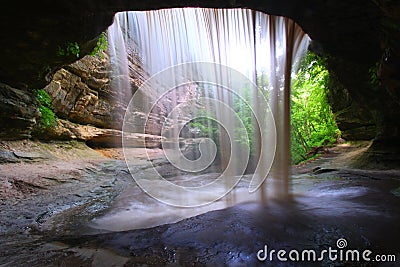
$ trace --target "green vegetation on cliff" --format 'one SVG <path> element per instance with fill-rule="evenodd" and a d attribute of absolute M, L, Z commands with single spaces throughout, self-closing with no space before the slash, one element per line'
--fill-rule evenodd
<path fill-rule="evenodd" d="M 99 55 L 97 54 L 101 55 L 101 52 L 103 52 L 107 50 L 108 46 L 108 42 L 106 37 L 106 33 L 104 32 L 103 32 L 98 39 L 96 45 L 90 54 L 92 56 Z"/>
<path fill-rule="evenodd" d="M 68 42 L 63 46 L 65 47 L 58 47 L 57 54 L 57 56 L 62 57 L 68 57 L 72 55 L 78 58 L 80 57 L 81 49 L 80 45 L 76 42 Z M 100 55 L 101 57 L 101 52 L 104 52 L 108 47 L 108 43 L 105 32 L 104 32 L 98 37 L 96 45 L 93 49 L 89 54 L 91 56 Z"/>
<path fill-rule="evenodd" d="M 41 113 L 42 117 L 41 116 L 40 126 L 44 128 L 47 128 L 55 126 L 56 120 L 56 116 L 54 112 L 53 113 L 53 108 L 50 96 L 49 95 L 44 89 L 41 89 L 37 91 L 37 99 L 39 100 L 40 104 L 39 109 Z"/>
<path fill-rule="evenodd" d="M 71 55 L 73 55 L 77 57 L 75 58 L 79 58 L 80 52 L 80 47 L 78 43 L 76 42 L 69 42 L 64 46 L 66 47 L 59 47 L 57 51 L 57 56 L 62 57 L 67 57 Z"/>

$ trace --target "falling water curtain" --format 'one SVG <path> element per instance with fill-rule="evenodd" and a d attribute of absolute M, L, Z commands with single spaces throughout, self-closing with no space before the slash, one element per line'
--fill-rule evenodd
<path fill-rule="evenodd" d="M 261 81 L 262 90 L 252 87 L 251 100 L 258 117 L 267 117 L 266 112 L 271 112 L 275 120 L 277 137 L 276 153 L 272 168 L 271 176 L 275 189 L 271 190 L 279 196 L 289 196 L 289 170 L 290 156 L 289 152 L 290 122 L 290 81 L 293 70 L 293 65 L 303 51 L 308 40 L 300 27 L 291 20 L 286 18 L 268 15 L 260 12 L 243 9 L 222 10 L 218 9 L 196 9 L 190 8 L 140 12 L 130 12 L 118 16 L 128 50 L 136 51 L 142 61 L 141 63 L 147 75 L 151 76 L 167 68 L 189 62 L 213 62 L 220 66 L 225 65 L 242 73 L 254 83 Z M 276 141 L 268 138 L 274 128 L 271 121 L 260 124 L 254 123 L 254 133 L 253 140 L 256 145 L 254 149 L 255 159 L 260 159 L 255 171 L 260 173 L 260 177 L 255 184 L 262 180 L 265 172 L 269 170 L 267 151 L 275 151 L 275 145 L 270 145 Z M 222 100 L 226 100 L 229 105 L 233 104 L 233 99 L 229 97 L 227 90 L 216 87 L 214 93 Z M 268 94 L 269 108 L 258 104 L 262 94 Z M 216 71 L 222 84 L 233 77 L 223 77 L 223 71 Z M 261 187 L 262 198 L 265 194 L 265 188 Z M 171 68 L 171 77 L 175 75 Z M 227 124 L 235 128 L 229 121 Z M 161 88 L 157 83 L 156 89 Z"/>
<path fill-rule="evenodd" d="M 292 73 L 296 70 L 292 67 L 296 65 L 308 46 L 309 39 L 299 25 L 297 25 L 292 19 L 273 16 L 259 17 L 260 28 L 265 30 L 261 31 L 261 37 L 269 41 L 258 44 L 258 50 L 266 49 L 269 53 L 262 59 L 267 61 L 269 67 L 267 72 L 269 89 L 270 93 L 269 98 L 269 102 L 271 111 L 275 120 L 277 136 L 277 143 L 275 156 L 270 175 L 274 189 L 271 191 L 279 198 L 289 197 L 290 191 L 290 184 L 289 182 L 291 157 L 290 152 L 290 109 L 291 79 Z"/>

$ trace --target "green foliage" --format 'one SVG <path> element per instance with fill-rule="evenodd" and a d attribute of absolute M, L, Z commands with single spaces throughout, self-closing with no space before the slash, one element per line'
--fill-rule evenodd
<path fill-rule="evenodd" d="M 40 104 L 39 109 L 41 113 L 42 116 L 40 124 L 43 128 L 47 128 L 55 126 L 56 120 L 56 115 L 54 114 L 50 96 L 49 95 L 44 89 L 41 89 L 37 91 L 37 99 L 39 100 Z"/>
<path fill-rule="evenodd" d="M 308 154 L 313 148 L 333 144 L 340 135 L 330 106 L 327 99 L 327 87 L 329 74 L 322 59 L 311 53 L 307 53 L 300 66 L 300 70 L 292 82 L 291 109 L 291 145 L 292 163 L 295 164 L 315 156 L 311 153 Z M 234 111 L 243 123 L 244 128 L 236 127 L 235 132 L 236 142 L 249 148 L 252 155 L 256 152 L 256 131 L 254 127 L 255 118 L 250 103 L 256 102 L 254 98 L 264 97 L 269 98 L 268 82 L 266 77 L 258 78 L 259 89 L 256 96 L 251 91 L 252 86 L 246 86 L 242 88 L 241 97 L 235 96 L 232 101 Z M 201 114 L 197 114 L 198 118 L 189 123 L 189 127 L 198 131 L 198 136 L 209 137 L 218 141 L 218 137 L 221 136 L 222 130 L 219 125 L 207 117 L 215 117 L 210 115 L 214 111 L 203 109 Z M 212 98 L 217 93 L 210 88 L 207 95 Z"/>
<path fill-rule="evenodd" d="M 73 55 L 79 58 L 80 50 L 79 44 L 76 42 L 68 42 L 65 46 L 64 48 L 59 47 L 57 53 L 57 55 L 61 57 L 62 56 L 68 56 Z"/>
<path fill-rule="evenodd" d="M 242 98 L 236 96 L 233 101 L 234 103 L 234 109 L 237 115 L 240 119 L 244 126 L 245 127 L 239 127 L 235 129 L 235 135 L 236 139 L 235 141 L 244 146 L 248 146 L 247 147 L 252 155 L 255 151 L 254 146 L 254 133 L 255 135 L 254 127 L 255 117 L 252 110 L 250 106 L 250 87 L 245 87 L 242 93 Z"/>
<path fill-rule="evenodd" d="M 198 117 L 189 122 L 189 127 L 198 131 L 197 137 L 206 137 L 214 139 L 219 136 L 219 127 L 218 123 L 209 117 L 208 116 L 204 116 L 202 117 Z"/>
<path fill-rule="evenodd" d="M 255 118 L 249 104 L 250 102 L 250 86 L 246 86 L 245 88 L 242 88 L 241 97 L 234 94 L 232 102 L 234 111 L 244 126 L 244 128 L 239 126 L 234 129 L 235 133 L 234 136 L 235 140 L 239 145 L 247 147 L 252 154 L 255 151 L 254 146 L 254 128 L 253 123 Z M 217 111 L 213 107 L 209 110 L 205 109 L 197 112 L 196 116 L 197 118 L 189 123 L 189 127 L 193 129 L 197 129 L 199 132 L 198 136 L 212 138 L 216 143 L 218 149 L 220 149 L 219 144 L 220 138 L 226 138 L 224 128 L 211 118 L 216 118 Z M 202 88 L 202 90 L 208 90 L 207 96 L 211 98 L 215 99 L 217 94 L 216 88 L 211 87 L 209 88 Z"/>
<path fill-rule="evenodd" d="M 106 34 L 103 32 L 100 36 L 95 47 L 90 54 L 91 56 L 95 56 L 95 55 L 99 54 L 107 49 L 108 45 L 108 40 L 107 42 Z"/>
<path fill-rule="evenodd" d="M 40 106 L 39 109 L 42 115 L 41 122 L 41 126 L 45 128 L 49 128 L 55 126 L 56 118 L 54 113 L 51 109 L 44 106 Z"/>
<path fill-rule="evenodd" d="M 46 107 L 52 108 L 52 104 L 51 98 L 47 92 L 43 89 L 41 89 L 37 91 L 37 97 L 41 105 L 45 106 Z"/>
<path fill-rule="evenodd" d="M 81 50 L 79 44 L 76 42 L 67 42 L 65 46 L 63 47 L 58 47 L 57 54 L 57 56 L 62 57 L 68 57 L 72 55 L 76 57 L 77 58 L 79 58 Z M 96 45 L 90 54 L 92 56 L 99 54 L 107 49 L 108 45 L 108 40 L 107 42 L 106 34 L 103 32 L 99 37 L 97 41 Z"/>
<path fill-rule="evenodd" d="M 291 143 L 292 163 L 295 164 L 307 159 L 307 153 L 314 147 L 330 144 L 336 141 L 340 134 L 338 129 L 332 112 L 327 100 L 327 85 L 329 74 L 324 65 L 324 60 L 309 51 L 301 63 L 300 69 L 295 78 L 292 84 L 291 111 Z"/>
<path fill-rule="evenodd" d="M 376 86 L 380 85 L 380 81 L 378 77 L 379 62 L 376 62 L 373 66 L 369 68 L 370 80 L 371 85 Z"/>

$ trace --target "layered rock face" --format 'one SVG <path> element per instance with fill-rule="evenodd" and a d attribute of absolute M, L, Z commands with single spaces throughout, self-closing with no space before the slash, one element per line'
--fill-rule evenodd
<path fill-rule="evenodd" d="M 13 88 L 7 85 L 0 83 L 0 107 L 1 105 L 0 114 L 0 139 L 7 140 L 13 140 L 27 138 L 31 138 L 31 132 L 36 123 L 36 119 L 40 116 L 39 108 L 39 104 L 34 94 L 19 89 Z"/>
<path fill-rule="evenodd" d="M 90 146 L 106 147 L 121 146 L 122 126 L 125 112 L 131 96 L 137 90 L 146 74 L 141 70 L 139 58 L 130 59 L 130 67 L 135 69 L 135 73 L 140 73 L 140 78 L 130 77 L 130 87 L 119 90 L 112 82 L 117 78 L 113 76 L 109 55 L 105 51 L 93 56 L 86 56 L 74 63 L 63 67 L 55 73 L 51 82 L 44 88 L 51 98 L 53 110 L 58 118 L 55 125 L 47 128 L 37 127 L 33 128 L 32 135 L 41 140 L 77 140 L 86 141 Z M 146 130 L 146 134 L 132 134 L 128 145 L 140 147 L 157 147 L 161 145 L 161 137 L 152 134 L 160 134 L 160 118 L 153 118 Z M 137 113 L 132 119 L 139 129 L 145 125 L 145 118 L 144 114 Z M 151 97 L 152 92 L 150 90 L 142 98 Z M 29 128 L 24 126 L 29 132 L 35 124 L 34 120 Z M 29 137 L 29 133 L 25 137 Z"/>
<path fill-rule="evenodd" d="M 349 92 L 337 79 L 334 75 L 330 75 L 328 85 L 329 89 L 328 94 L 328 100 L 333 112 L 335 116 L 335 120 L 342 134 L 341 137 L 347 140 L 371 140 L 377 135 L 377 129 L 372 112 L 369 108 L 364 107 L 352 99 Z"/>
<path fill-rule="evenodd" d="M 265 1 L 148 1 L 112 1 L 73 0 L 59 2 L 47 1 L 24 3 L 15 1 L 4 7 L 3 14 L 0 20 L 3 36 L 0 42 L 0 48 L 2 52 L 2 64 L 0 64 L 0 81 L 12 87 L 28 91 L 43 87 L 50 82 L 56 70 L 78 59 L 75 55 L 61 57 L 56 54 L 58 50 L 65 47 L 70 42 L 77 42 L 80 48 L 79 59 L 92 50 L 96 42 L 96 37 L 110 25 L 115 12 L 126 10 L 142 10 L 175 7 L 195 6 L 228 8 L 237 7 L 251 8 L 275 15 L 282 15 L 292 18 L 301 25 L 314 41 L 317 51 L 326 56 L 330 71 L 336 78 L 332 91 L 336 99 L 344 99 L 340 104 L 332 102 L 341 128 L 350 139 L 369 138 L 375 133 L 372 124 L 377 126 L 376 144 L 400 144 L 400 63 L 400 4 L 395 1 L 377 0 L 373 1 L 355 0 L 329 1 L 310 0 L 300 1 L 279 0 Z M 101 123 L 108 127 L 107 123 L 119 120 L 106 112 L 106 103 L 102 103 L 102 91 L 93 90 L 92 84 L 77 74 L 86 85 L 81 96 L 68 95 L 73 99 L 78 99 L 70 109 L 61 107 L 57 112 L 65 118 L 82 123 Z M 73 67 L 66 67 L 63 73 L 56 75 L 55 80 L 62 80 L 71 75 L 77 75 Z M 10 112 L 3 116 L 11 118 L 14 111 Z M 370 80 L 375 75 L 378 82 Z M 22 128 L 16 132 L 27 131 Z M 105 118 L 102 123 L 99 118 Z"/>
<path fill-rule="evenodd" d="M 122 123 L 123 111 L 126 104 L 119 101 L 118 96 L 114 96 L 119 92 L 112 92 L 110 85 L 111 72 L 110 61 L 106 53 L 103 53 L 99 56 L 87 56 L 78 61 L 59 70 L 55 74 L 52 81 L 45 89 L 51 97 L 54 111 L 59 118 L 68 119 L 69 121 L 81 124 L 89 124 L 103 128 L 119 128 Z"/>
<path fill-rule="evenodd" d="M 153 103 L 157 93 L 151 89 L 136 91 L 148 76 L 141 67 L 141 58 L 129 56 L 129 67 L 132 71 L 128 88 L 119 88 L 116 80 L 121 77 L 116 77 L 113 71 L 110 58 L 107 52 L 102 52 L 94 56 L 85 56 L 80 60 L 64 67 L 55 73 L 51 82 L 44 89 L 49 95 L 52 101 L 53 110 L 58 118 L 55 125 L 51 127 L 43 128 L 38 124 L 33 128 L 32 135 L 41 140 L 81 140 L 94 147 L 121 147 L 122 127 L 126 110 L 132 95 L 138 93 L 143 101 Z M 129 128 L 134 132 L 126 135 L 127 145 L 139 147 L 161 147 L 161 128 L 167 115 L 174 106 L 172 95 L 168 93 L 155 107 L 149 117 L 137 110 L 127 120 L 133 127 Z M 179 97 L 174 101 L 188 101 L 184 88 Z M 29 128 L 22 126 L 29 131 L 35 125 L 34 120 Z M 34 119 L 35 112 L 31 115 Z M 26 134 L 25 138 L 30 137 Z"/>

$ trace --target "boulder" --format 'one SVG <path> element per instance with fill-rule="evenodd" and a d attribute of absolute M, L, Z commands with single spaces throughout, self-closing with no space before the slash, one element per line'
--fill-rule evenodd
<path fill-rule="evenodd" d="M 20 161 L 12 151 L 4 150 L 0 150 L 0 164 L 5 163 L 15 163 Z"/>

